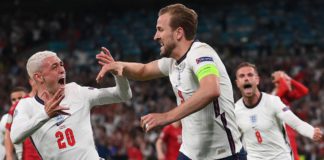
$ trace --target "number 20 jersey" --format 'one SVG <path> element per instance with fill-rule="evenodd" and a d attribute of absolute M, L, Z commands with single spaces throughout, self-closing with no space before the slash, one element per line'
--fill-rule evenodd
<path fill-rule="evenodd" d="M 96 150 L 93 138 L 93 133 L 90 120 L 90 108 L 95 105 L 106 104 L 108 100 L 112 103 L 120 101 L 117 97 L 115 101 L 114 99 L 113 93 L 106 93 L 107 97 L 100 97 L 99 94 L 105 91 L 104 90 L 88 87 L 84 87 L 80 86 L 75 83 L 70 83 L 65 86 L 65 98 L 61 101 L 60 106 L 69 107 L 69 110 L 65 111 L 71 114 L 71 116 L 61 115 L 49 119 L 45 112 L 42 100 L 37 97 L 22 99 L 17 106 L 13 123 L 14 128 L 15 123 L 19 123 L 24 120 L 34 122 L 34 124 L 30 124 L 30 128 L 35 128 L 36 131 L 31 135 L 31 139 L 41 156 L 45 160 L 98 160 L 99 156 Z M 42 123 L 44 123 L 38 130 L 36 126 Z M 26 132 L 30 132 L 30 129 L 26 129 Z"/>

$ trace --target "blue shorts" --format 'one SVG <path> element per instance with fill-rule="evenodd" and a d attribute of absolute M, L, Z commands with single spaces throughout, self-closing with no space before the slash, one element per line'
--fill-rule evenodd
<path fill-rule="evenodd" d="M 240 152 L 228 157 L 220 159 L 218 160 L 247 160 L 247 153 L 244 149 L 243 147 L 240 151 Z M 177 160 L 192 160 L 189 158 L 181 152 L 180 152 L 178 157 Z"/>

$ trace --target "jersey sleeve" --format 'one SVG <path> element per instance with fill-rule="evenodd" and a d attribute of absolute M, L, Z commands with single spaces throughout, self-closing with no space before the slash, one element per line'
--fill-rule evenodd
<path fill-rule="evenodd" d="M 170 67 L 172 63 L 172 59 L 170 58 L 162 58 L 158 60 L 158 66 L 161 72 L 166 76 L 170 75 L 169 74 Z"/>
<path fill-rule="evenodd" d="M 15 109 L 18 103 L 16 103 L 12 105 L 9 110 L 8 115 L 7 121 L 5 125 L 6 129 L 8 129 L 10 132 L 11 128 L 11 127 L 13 119 Z"/>
<path fill-rule="evenodd" d="M 0 130 L 1 134 L 4 134 L 5 133 L 5 129 L 7 128 L 5 128 L 8 117 L 8 114 L 4 114 L 1 118 L 0 125 Z"/>
<path fill-rule="evenodd" d="M 79 90 L 83 97 L 89 101 L 91 107 L 98 105 L 108 104 L 124 102 L 132 97 L 132 94 L 131 89 L 129 83 L 127 79 L 123 77 L 115 76 L 116 87 L 100 88 L 101 89 L 90 87 L 82 87 L 80 86 Z"/>
<path fill-rule="evenodd" d="M 279 78 L 278 83 L 278 88 L 276 94 L 276 95 L 280 97 L 283 97 L 287 94 L 285 93 L 289 93 L 289 90 L 288 85 L 284 78 Z"/>
<path fill-rule="evenodd" d="M 219 77 L 219 70 L 216 64 L 217 53 L 211 48 L 206 46 L 201 46 L 197 48 L 195 48 L 194 52 L 187 56 L 190 65 L 199 81 L 206 76 L 210 75 L 214 75 L 218 77 Z"/>
<path fill-rule="evenodd" d="M 288 95 L 290 99 L 299 99 L 304 96 L 308 94 L 309 91 L 308 88 L 301 83 L 297 81 L 292 79 L 291 82 L 292 87 L 292 91 L 291 92 L 290 91 Z"/>
<path fill-rule="evenodd" d="M 276 110 L 275 111 L 276 116 L 284 122 L 296 130 L 297 132 L 306 137 L 312 138 L 314 134 L 314 129 L 312 126 L 305 122 L 301 120 L 292 112 L 291 111 L 288 106 L 285 105 L 279 98 L 280 97 L 275 96 L 272 101 L 272 109 Z"/>
<path fill-rule="evenodd" d="M 10 135 L 13 143 L 16 144 L 23 142 L 27 137 L 31 136 L 34 132 L 45 124 L 49 119 L 49 118 L 47 114 L 44 109 L 43 111 L 39 113 L 34 116 L 28 116 L 32 114 L 30 108 L 29 110 L 30 107 L 28 103 L 23 99 L 23 100 L 20 100 L 14 112 L 13 121 L 12 123 Z"/>

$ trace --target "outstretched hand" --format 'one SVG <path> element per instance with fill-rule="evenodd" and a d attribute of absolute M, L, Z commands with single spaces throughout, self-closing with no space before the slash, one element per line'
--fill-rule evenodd
<path fill-rule="evenodd" d="M 103 66 L 102 67 L 96 78 L 97 83 L 100 83 L 107 72 L 110 72 L 115 75 L 122 76 L 123 68 L 123 66 L 117 62 L 116 63 L 114 59 L 111 55 L 109 51 L 109 50 L 104 47 L 101 48 L 102 51 L 98 54 L 96 55 L 96 59 L 98 59 L 98 63 Z"/>
<path fill-rule="evenodd" d="M 103 47 L 101 47 L 101 51 L 100 53 L 96 55 L 96 59 L 98 59 L 98 63 L 103 66 L 107 64 L 109 64 L 115 62 L 114 58 L 111 56 L 110 52 L 107 48 Z"/>
<path fill-rule="evenodd" d="M 43 98 L 45 105 L 45 111 L 50 118 L 54 117 L 60 114 L 65 115 L 71 115 L 63 110 L 69 110 L 69 108 L 68 107 L 64 107 L 59 105 L 62 100 L 63 100 L 64 96 L 64 88 L 59 88 L 56 92 L 52 98 L 49 98 L 49 94 L 46 90 L 41 96 Z"/>
<path fill-rule="evenodd" d="M 167 122 L 166 114 L 164 113 L 152 113 L 141 117 L 141 126 L 145 132 L 147 132 L 157 127 L 166 125 L 167 124 L 171 122 Z"/>
<path fill-rule="evenodd" d="M 321 140 L 323 137 L 323 132 L 319 129 L 321 128 L 315 128 L 314 131 L 313 140 L 316 141 L 321 141 Z"/>

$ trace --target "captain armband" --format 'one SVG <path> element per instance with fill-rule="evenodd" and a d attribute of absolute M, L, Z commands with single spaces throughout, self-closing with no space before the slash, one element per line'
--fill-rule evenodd
<path fill-rule="evenodd" d="M 219 77 L 219 70 L 216 68 L 217 67 L 211 64 L 207 64 L 199 68 L 199 70 L 195 73 L 198 78 L 199 81 L 203 78 L 209 75 L 217 75 L 215 76 Z"/>

